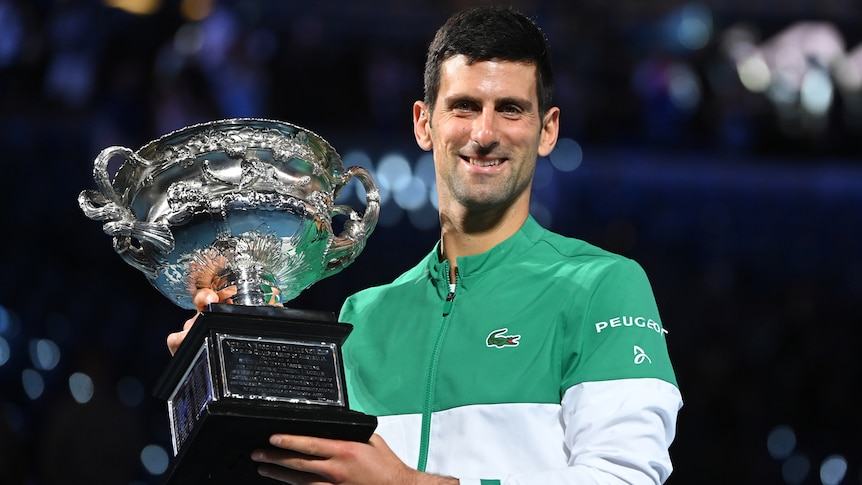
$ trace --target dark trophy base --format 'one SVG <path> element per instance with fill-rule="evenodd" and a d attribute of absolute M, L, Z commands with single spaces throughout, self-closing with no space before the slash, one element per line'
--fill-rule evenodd
<path fill-rule="evenodd" d="M 349 410 L 340 346 L 354 327 L 350 324 L 336 322 L 332 313 L 282 308 L 216 304 L 201 314 L 168 366 L 155 389 L 155 395 L 167 401 L 175 456 L 167 473 L 166 484 L 268 484 L 274 482 L 257 474 L 257 464 L 250 459 L 252 450 L 269 447 L 268 437 L 277 433 L 294 434 L 366 442 L 377 427 L 376 417 Z"/>

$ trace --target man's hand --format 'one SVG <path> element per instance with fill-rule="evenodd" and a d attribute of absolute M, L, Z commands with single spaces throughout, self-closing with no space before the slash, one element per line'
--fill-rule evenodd
<path fill-rule="evenodd" d="M 259 473 L 264 476 L 295 485 L 328 485 L 332 484 L 349 485 L 458 485 L 459 480 L 419 472 L 406 466 L 391 450 L 382 438 L 376 434 L 366 443 L 301 436 L 277 434 L 270 437 L 270 443 L 277 449 L 255 450 L 251 459 L 264 464 L 259 467 Z"/>
<path fill-rule="evenodd" d="M 236 286 L 229 286 L 217 292 L 209 288 L 201 288 L 197 290 L 193 297 L 193 302 L 198 311 L 189 319 L 185 322 L 181 331 L 169 334 L 167 338 L 167 345 L 172 355 L 174 355 L 199 315 L 209 304 L 222 302 L 232 304 L 232 298 L 237 292 Z M 268 304 L 276 306 L 283 306 L 279 299 L 280 292 L 277 288 L 273 288 L 270 303 Z"/>
<path fill-rule="evenodd" d="M 183 330 L 169 334 L 167 338 L 167 345 L 172 355 L 174 355 L 199 315 L 210 303 L 217 303 L 226 299 L 235 294 L 235 287 L 230 288 L 218 293 L 211 289 L 202 289 L 196 292 L 193 298 L 193 302 L 198 311 L 195 315 L 186 321 L 183 326 Z"/>

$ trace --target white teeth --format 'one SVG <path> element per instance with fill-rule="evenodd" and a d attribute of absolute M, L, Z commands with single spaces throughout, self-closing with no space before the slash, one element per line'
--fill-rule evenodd
<path fill-rule="evenodd" d="M 471 158 L 469 161 L 473 165 L 481 167 L 487 167 L 499 165 L 501 163 L 500 160 L 496 160 L 484 161 L 476 160 Z"/>

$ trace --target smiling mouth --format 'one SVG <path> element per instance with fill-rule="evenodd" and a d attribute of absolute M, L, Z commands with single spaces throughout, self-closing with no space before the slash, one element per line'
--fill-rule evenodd
<path fill-rule="evenodd" d="M 500 159 L 484 160 L 480 160 L 472 158 L 464 157 L 462 158 L 472 165 L 479 167 L 488 167 L 497 166 L 504 162 Z"/>

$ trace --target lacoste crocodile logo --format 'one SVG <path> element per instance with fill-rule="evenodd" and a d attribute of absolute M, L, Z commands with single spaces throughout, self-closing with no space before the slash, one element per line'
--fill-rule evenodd
<path fill-rule="evenodd" d="M 487 338 L 486 345 L 489 347 L 493 347 L 500 348 L 508 346 L 518 346 L 519 344 L 520 335 L 501 335 L 508 331 L 508 328 L 503 328 L 501 329 L 495 330 L 490 333 Z"/>

